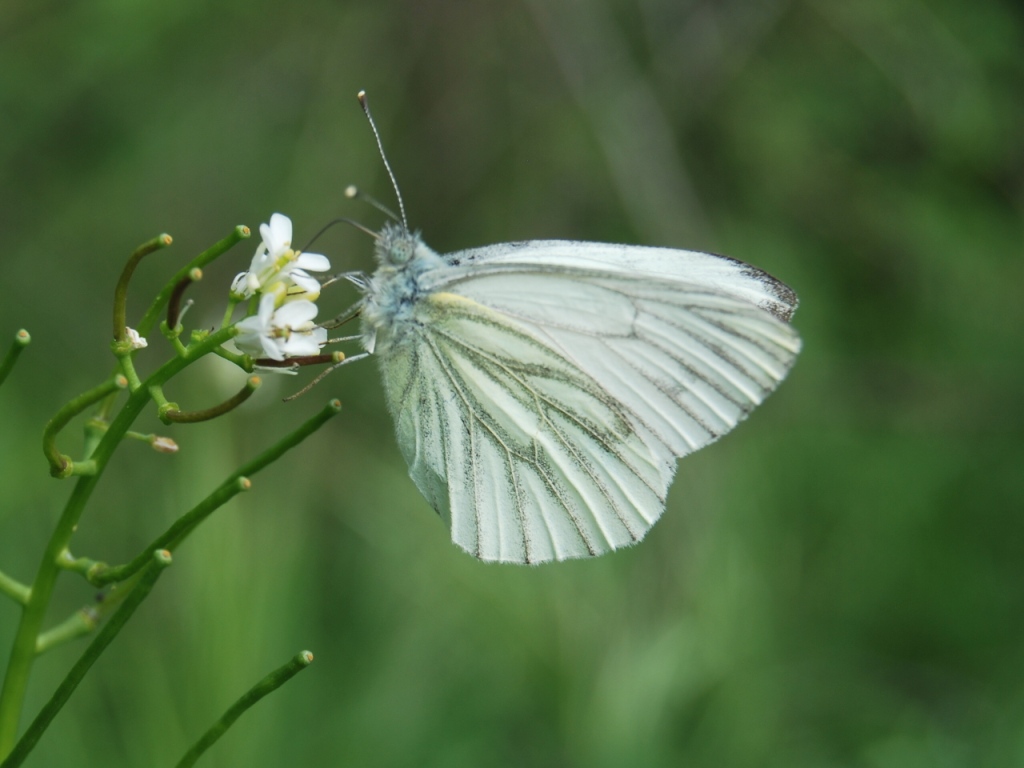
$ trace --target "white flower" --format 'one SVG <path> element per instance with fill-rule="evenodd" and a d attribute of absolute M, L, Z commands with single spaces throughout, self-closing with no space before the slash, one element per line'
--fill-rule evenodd
<path fill-rule="evenodd" d="M 126 327 L 126 339 L 130 344 L 132 350 L 136 350 L 148 347 L 148 341 L 135 330 L 129 327 Z"/>
<path fill-rule="evenodd" d="M 252 260 L 249 271 L 237 274 L 231 285 L 232 292 L 247 299 L 257 292 L 270 293 L 279 293 L 286 299 L 293 297 L 314 300 L 319 296 L 320 284 L 309 272 L 324 272 L 330 269 L 330 262 L 324 255 L 315 253 L 298 253 L 292 249 L 292 223 L 288 217 L 279 213 L 274 213 L 269 224 L 261 224 L 260 229 L 262 240 Z"/>
<path fill-rule="evenodd" d="M 244 353 L 256 358 L 264 357 L 279 361 L 292 357 L 299 357 L 319 354 L 321 346 L 327 342 L 327 330 L 315 326 L 313 322 L 318 310 L 313 302 L 302 299 L 288 302 L 276 309 L 276 296 L 269 292 L 262 296 L 257 314 L 244 319 L 235 326 L 242 332 L 235 339 L 236 346 Z"/>

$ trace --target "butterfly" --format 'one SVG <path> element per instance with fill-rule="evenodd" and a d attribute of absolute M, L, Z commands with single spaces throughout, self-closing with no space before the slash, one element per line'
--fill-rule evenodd
<path fill-rule="evenodd" d="M 399 446 L 417 488 L 450 528 L 453 542 L 481 560 L 529 564 L 599 555 L 640 541 L 662 513 L 678 459 L 713 442 L 736 426 L 781 383 L 802 346 L 790 322 L 797 305 L 796 293 L 766 272 L 726 256 L 665 248 L 554 240 L 503 243 L 446 254 L 436 253 L 408 228 L 399 194 L 402 218 L 376 234 L 376 272 L 357 283 L 364 293 L 358 306 L 363 347 L 377 359 Z M 360 93 L 379 146 L 379 136 Z"/>

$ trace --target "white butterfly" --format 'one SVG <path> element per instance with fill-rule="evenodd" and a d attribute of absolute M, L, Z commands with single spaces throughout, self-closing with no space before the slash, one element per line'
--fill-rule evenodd
<path fill-rule="evenodd" d="M 406 227 L 404 223 L 384 227 L 376 244 L 377 271 L 360 285 L 365 293 L 360 303 L 363 344 L 379 361 L 387 403 L 396 424 L 398 442 L 414 483 L 450 528 L 453 542 L 482 560 L 530 563 L 598 555 L 639 541 L 663 512 L 676 461 L 730 431 L 782 381 L 800 351 L 801 341 L 789 322 L 798 302 L 793 291 L 763 271 L 728 257 L 673 249 L 563 241 L 503 243 L 439 256 Z"/>

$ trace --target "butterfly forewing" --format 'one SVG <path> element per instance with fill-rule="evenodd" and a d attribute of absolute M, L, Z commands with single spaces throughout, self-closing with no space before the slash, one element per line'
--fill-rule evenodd
<path fill-rule="evenodd" d="M 799 351 L 799 338 L 786 322 L 797 302 L 791 291 L 766 273 L 724 257 L 664 249 L 549 241 L 494 246 L 444 256 L 444 266 L 418 275 L 420 295 L 404 328 L 402 346 L 381 355 L 386 391 L 412 477 L 432 506 L 450 523 L 453 541 L 484 560 L 533 562 L 595 555 L 638 541 L 661 514 L 677 458 L 702 447 L 728 431 L 779 384 Z"/>
<path fill-rule="evenodd" d="M 666 248 L 555 240 L 503 243 L 441 255 L 448 268 L 434 272 L 433 277 L 437 286 L 478 274 L 476 267 L 485 262 L 490 272 L 504 271 L 515 272 L 528 267 L 541 274 L 563 274 L 573 270 L 597 272 L 611 275 L 641 277 L 655 284 L 661 279 L 671 282 L 683 280 L 711 291 L 735 297 L 769 312 L 788 322 L 797 306 L 797 296 L 788 286 L 762 270 L 730 257 L 707 253 Z"/>
<path fill-rule="evenodd" d="M 767 396 L 785 376 L 801 346 L 798 335 L 784 320 L 796 307 L 792 291 L 760 270 L 730 259 L 698 253 L 652 248 L 571 243 L 585 254 L 572 260 L 565 257 L 569 244 L 549 241 L 487 248 L 463 258 L 448 256 L 471 266 L 437 271 L 435 289 L 454 291 L 504 313 L 507 318 L 529 327 L 578 367 L 654 433 L 679 458 L 724 434 Z"/>

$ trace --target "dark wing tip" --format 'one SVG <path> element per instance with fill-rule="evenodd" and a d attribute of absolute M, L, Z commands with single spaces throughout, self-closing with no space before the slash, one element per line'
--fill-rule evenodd
<path fill-rule="evenodd" d="M 764 271 L 744 263 L 744 275 L 758 281 L 774 299 L 764 302 L 763 308 L 778 318 L 788 323 L 797 309 L 799 302 L 796 292 L 786 284 Z"/>
<path fill-rule="evenodd" d="M 779 319 L 788 323 L 797 309 L 799 302 L 796 292 L 790 287 L 767 272 L 737 258 L 717 253 L 709 252 L 713 256 L 735 264 L 744 276 L 758 282 L 772 298 L 759 304 L 760 307 Z"/>

